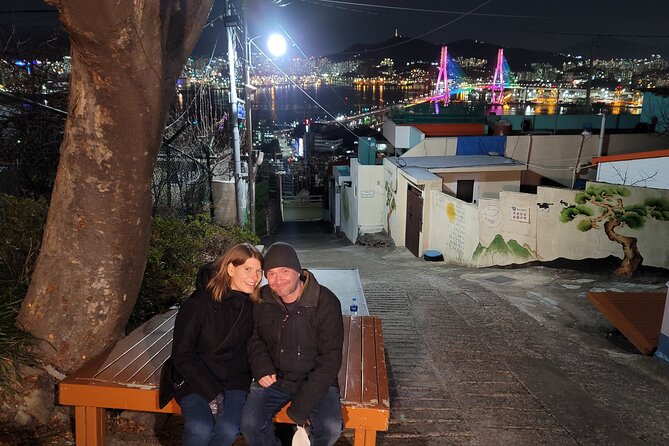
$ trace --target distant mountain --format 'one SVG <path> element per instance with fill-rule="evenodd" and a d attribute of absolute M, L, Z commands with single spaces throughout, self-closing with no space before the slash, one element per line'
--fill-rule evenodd
<path fill-rule="evenodd" d="M 669 54 L 669 48 L 660 49 L 656 47 L 614 37 L 596 37 L 594 40 L 594 58 L 608 59 L 621 58 L 646 58 L 653 54 L 659 53 L 664 55 Z M 580 55 L 584 58 L 589 58 L 592 50 L 592 45 L 593 41 L 587 40 L 578 44 L 572 45 L 563 49 L 564 54 Z"/>
<path fill-rule="evenodd" d="M 411 62 L 438 63 L 442 47 L 419 39 L 412 39 L 404 37 L 394 37 L 376 44 L 356 44 L 339 53 L 327 56 L 331 61 L 342 61 L 356 59 L 373 64 L 377 64 L 384 58 L 392 58 L 396 67 L 403 66 Z M 564 62 L 572 59 L 557 53 L 535 51 L 518 48 L 504 48 L 504 53 L 512 71 L 523 70 L 532 63 L 549 63 L 555 66 L 560 66 Z M 460 40 L 447 43 L 449 54 L 453 57 L 484 58 L 493 63 L 496 59 L 499 45 L 475 40 Z"/>
<path fill-rule="evenodd" d="M 498 49 L 503 48 L 505 57 L 512 71 L 525 70 L 533 63 L 549 63 L 554 66 L 560 66 L 564 63 L 573 59 L 564 55 L 553 52 L 545 52 L 520 48 L 505 47 L 492 43 L 474 40 L 459 40 L 447 43 L 449 51 L 453 57 L 470 57 L 485 58 L 492 62 L 496 61 Z"/>
<path fill-rule="evenodd" d="M 409 62 L 416 62 L 420 61 L 428 63 L 438 61 L 440 54 L 440 47 L 434 44 L 418 39 L 413 40 L 405 37 L 393 37 L 389 39 L 375 44 L 356 44 L 338 53 L 326 56 L 330 60 L 338 62 L 355 59 L 377 64 L 385 58 L 392 58 L 396 66 L 405 65 Z"/>

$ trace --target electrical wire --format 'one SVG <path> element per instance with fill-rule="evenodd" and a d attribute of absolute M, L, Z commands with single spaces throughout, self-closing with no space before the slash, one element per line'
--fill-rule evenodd
<path fill-rule="evenodd" d="M 320 108 L 338 124 L 342 127 L 347 131 L 356 137 L 359 136 L 341 122 L 331 113 L 315 99 L 310 95 L 297 83 L 274 62 L 255 42 L 251 42 L 262 55 L 292 84 L 296 87 L 315 104 Z"/>
<path fill-rule="evenodd" d="M 375 9 L 395 10 L 413 12 L 436 14 L 443 14 L 458 15 L 463 14 L 463 11 L 457 11 L 409 7 L 399 6 L 383 5 L 335 0 L 302 0 L 300 1 L 316 4 L 331 4 L 345 6 L 352 6 Z M 480 13 L 472 12 L 467 15 L 488 17 L 509 18 L 532 19 L 543 19 L 562 20 L 562 18 L 553 16 L 544 16 L 522 15 L 509 14 L 491 13 Z M 357 11 L 362 11 L 358 9 Z"/>
<path fill-rule="evenodd" d="M 401 42 L 377 48 L 367 49 L 366 52 L 374 52 L 388 49 L 404 45 L 433 33 L 453 24 L 463 19 L 468 16 L 472 15 L 478 10 L 491 3 L 494 0 L 487 0 L 482 3 L 474 8 L 466 12 L 462 13 L 457 17 L 443 24 L 425 32 L 413 37 L 406 39 Z M 359 52 L 343 52 L 339 54 L 356 54 Z"/>

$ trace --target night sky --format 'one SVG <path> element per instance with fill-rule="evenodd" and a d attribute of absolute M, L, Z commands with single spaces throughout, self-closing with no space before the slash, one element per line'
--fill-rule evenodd
<path fill-rule="evenodd" d="M 322 56 L 341 51 L 356 43 L 377 43 L 392 37 L 397 30 L 400 36 L 418 38 L 434 43 L 442 44 L 461 39 L 476 39 L 503 46 L 586 54 L 594 35 L 596 51 L 604 57 L 611 57 L 618 52 L 627 57 L 632 53 L 643 56 L 658 53 L 669 59 L 669 28 L 666 24 L 669 14 L 669 2 L 665 0 L 636 1 L 626 0 L 561 0 L 555 1 L 505 0 L 357 0 L 353 1 L 333 0 L 248 0 L 250 36 L 263 35 L 283 28 L 307 55 Z M 58 20 L 56 13 L 6 14 L 0 15 L 5 35 L 8 23 L 14 22 L 21 36 L 56 26 Z M 214 43 L 219 35 L 219 53 L 224 53 L 223 29 L 219 21 L 215 27 L 206 29 L 196 51 L 201 54 L 210 54 Z M 0 11 L 17 10 L 53 9 L 38 0 L 3 0 L 0 4 Z M 219 15 L 223 8 L 224 1 L 216 0 L 212 15 Z"/>

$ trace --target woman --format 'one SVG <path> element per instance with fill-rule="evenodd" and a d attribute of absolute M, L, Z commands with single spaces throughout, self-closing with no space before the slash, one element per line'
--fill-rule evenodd
<path fill-rule="evenodd" d="M 251 380 L 247 359 L 246 344 L 253 328 L 252 315 L 252 302 L 257 301 L 258 286 L 262 277 L 262 255 L 252 244 L 244 243 L 232 247 L 218 260 L 204 266 L 198 274 L 196 291 L 181 305 L 175 321 L 172 355 L 176 371 L 183 377 L 184 383 L 176 392 L 176 399 L 181 407 L 184 420 L 183 445 L 204 446 L 208 445 L 227 446 L 233 443 L 240 430 L 241 415 Z"/>

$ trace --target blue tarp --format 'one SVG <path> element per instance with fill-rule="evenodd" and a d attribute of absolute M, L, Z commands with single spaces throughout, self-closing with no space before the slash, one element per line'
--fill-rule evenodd
<path fill-rule="evenodd" d="M 456 155 L 486 155 L 491 152 L 497 153 L 501 155 L 504 155 L 506 143 L 506 136 L 473 136 L 469 137 L 458 137 Z"/>

